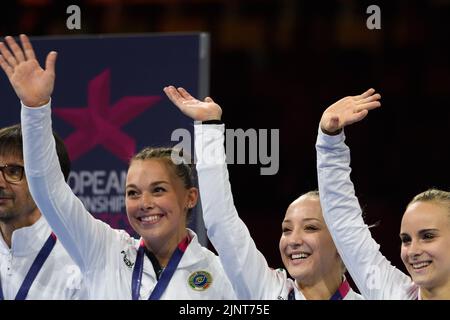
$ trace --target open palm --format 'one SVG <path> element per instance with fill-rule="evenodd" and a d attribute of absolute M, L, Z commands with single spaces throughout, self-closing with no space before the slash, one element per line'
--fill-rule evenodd
<path fill-rule="evenodd" d="M 164 87 L 164 91 L 170 100 L 187 116 L 196 121 L 221 120 L 222 111 L 219 105 L 213 101 L 210 97 L 206 97 L 203 102 L 199 100 L 190 95 L 185 89 L 181 88 L 176 89 L 176 88 L 172 86 Z"/>
<path fill-rule="evenodd" d="M 370 89 L 360 95 L 345 97 L 328 107 L 323 114 L 320 123 L 321 129 L 326 133 L 334 133 L 348 125 L 360 121 L 367 116 L 369 110 L 382 106 L 378 99 L 382 99 L 380 94 L 375 94 L 375 89 Z"/>
<path fill-rule="evenodd" d="M 43 105 L 48 102 L 53 91 L 55 78 L 55 72 L 56 52 L 50 52 L 47 57 L 45 70 L 41 68 L 35 56 L 34 51 L 29 40 L 25 35 L 21 35 L 20 37 L 23 48 L 22 50 L 12 37 L 6 37 L 5 39 L 9 47 L 9 50 L 4 43 L 0 43 L 0 65 L 8 77 L 17 95 L 22 101 L 26 105 L 30 107 L 35 107 Z"/>

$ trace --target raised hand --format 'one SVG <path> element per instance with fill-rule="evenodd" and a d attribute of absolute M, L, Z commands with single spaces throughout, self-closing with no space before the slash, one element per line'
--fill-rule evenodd
<path fill-rule="evenodd" d="M 371 88 L 362 94 L 361 95 L 345 97 L 328 107 L 323 114 L 320 123 L 320 127 L 323 132 L 328 134 L 332 134 L 336 133 L 349 124 L 360 121 L 367 116 L 369 110 L 382 106 L 380 102 L 381 96 L 379 93 L 375 94 L 375 90 Z"/>
<path fill-rule="evenodd" d="M 23 49 L 18 45 L 14 39 L 10 36 L 4 37 L 8 47 L 2 42 L 0 42 L 0 65 L 8 77 L 18 97 L 26 106 L 33 107 L 38 107 L 48 103 L 54 87 L 55 77 L 55 65 L 57 53 L 53 51 L 48 54 L 46 61 L 45 70 L 41 68 L 37 60 L 31 43 L 26 35 L 20 35 L 20 39 L 22 44 Z"/>
<path fill-rule="evenodd" d="M 172 86 L 164 87 L 164 91 L 170 100 L 187 116 L 197 121 L 220 120 L 222 114 L 222 110 L 218 104 L 213 101 L 210 97 L 206 97 L 203 102 L 191 96 L 185 89 L 181 88 L 176 89 L 176 88 Z"/>

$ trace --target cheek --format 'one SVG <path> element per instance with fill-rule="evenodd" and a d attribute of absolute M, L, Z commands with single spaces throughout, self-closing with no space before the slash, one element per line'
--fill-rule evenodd
<path fill-rule="evenodd" d="M 136 201 L 131 201 L 133 200 L 126 199 L 125 201 L 125 205 L 127 214 L 133 213 L 137 211 L 138 209 L 138 207 Z"/>
<path fill-rule="evenodd" d="M 336 259 L 334 258 L 338 256 L 337 250 L 331 237 L 321 236 L 323 237 L 311 239 L 311 245 L 315 251 L 321 252 L 322 257 L 328 257 L 331 259 Z"/>
<path fill-rule="evenodd" d="M 176 219 L 181 220 L 186 219 L 187 214 L 186 203 L 184 200 L 174 195 L 166 195 L 154 200 L 156 206 L 157 206 L 169 215 L 171 219 Z"/>
<path fill-rule="evenodd" d="M 317 233 L 313 234 L 311 234 L 308 236 L 304 238 L 305 242 L 312 248 L 316 251 L 321 251 L 328 252 L 330 251 L 332 247 L 329 242 L 327 238 L 322 235 L 320 235 Z"/>
<path fill-rule="evenodd" d="M 165 196 L 167 197 L 161 197 L 157 200 L 155 201 L 156 205 L 164 210 L 164 211 L 179 214 L 181 210 L 182 206 L 182 202 L 177 198 L 175 197 L 171 197 Z"/>
<path fill-rule="evenodd" d="M 286 239 L 283 235 L 280 239 L 279 244 L 279 248 L 280 252 L 284 252 L 284 250 L 286 247 L 287 240 Z"/>
<path fill-rule="evenodd" d="M 402 245 L 401 247 L 400 254 L 401 259 L 404 263 L 406 261 L 408 253 L 408 251 L 406 247 Z"/>
<path fill-rule="evenodd" d="M 34 200 L 29 192 L 28 192 L 25 194 L 23 194 L 19 192 L 15 192 L 15 197 L 14 202 L 17 204 L 22 205 L 29 207 L 36 207 Z"/>
<path fill-rule="evenodd" d="M 450 242 L 440 241 L 438 242 L 432 243 L 427 247 L 425 249 L 429 256 L 436 258 L 440 260 L 450 261 L 450 251 L 448 250 L 450 243 Z"/>
<path fill-rule="evenodd" d="M 164 199 L 164 203 L 163 205 L 167 207 L 172 209 L 172 211 L 174 210 L 181 215 L 184 213 L 187 214 L 188 209 L 187 207 L 189 202 L 187 196 L 182 197 L 178 196 L 174 196 L 169 198 Z"/>

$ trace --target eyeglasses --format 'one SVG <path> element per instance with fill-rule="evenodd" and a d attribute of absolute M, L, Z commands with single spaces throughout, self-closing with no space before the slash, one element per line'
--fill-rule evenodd
<path fill-rule="evenodd" d="M 3 177 L 8 183 L 15 183 L 21 181 L 23 177 L 24 171 L 24 167 L 20 165 L 2 165 L 4 166 L 0 166 L 0 170 L 2 171 Z"/>

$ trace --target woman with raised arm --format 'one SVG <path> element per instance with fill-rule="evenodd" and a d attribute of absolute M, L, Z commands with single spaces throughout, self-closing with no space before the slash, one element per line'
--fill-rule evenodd
<path fill-rule="evenodd" d="M 336 250 L 322 217 L 319 199 L 317 192 L 309 192 L 299 197 L 288 208 L 282 226 L 282 232 L 279 244 L 279 250 L 285 267 L 294 280 L 288 278 L 286 270 L 280 268 L 275 270 L 269 267 L 265 258 L 257 248 L 245 224 L 239 217 L 234 204 L 225 160 L 224 143 L 224 126 L 221 122 L 222 109 L 209 96 L 203 101 L 196 100 L 184 89 L 170 86 L 164 89 L 167 95 L 182 112 L 196 121 L 195 128 L 195 146 L 197 158 L 197 169 L 205 224 L 209 238 L 218 252 L 224 268 L 233 285 L 238 299 L 284 299 L 294 300 L 317 299 L 345 300 L 362 299 L 350 287 L 344 276 L 345 268 Z"/>
<path fill-rule="evenodd" d="M 48 55 L 45 70 L 40 67 L 36 59 L 31 44 L 25 35 L 21 35 L 22 50 L 12 38 L 8 38 L 9 49 L 3 47 L 0 63 L 22 103 L 22 123 L 25 166 L 31 194 L 60 241 L 84 274 L 89 299 L 234 299 L 235 295 L 217 256 L 199 244 L 196 234 L 187 228 L 187 222 L 191 209 L 197 204 L 198 190 L 193 184 L 191 167 L 185 164 L 174 164 L 171 160 L 172 150 L 160 148 L 155 149 L 145 148 L 131 159 L 126 180 L 126 209 L 129 222 L 141 238 L 135 239 L 122 230 L 115 230 L 90 214 L 65 182 L 59 166 L 52 136 L 50 98 L 54 86 L 56 53 L 52 52 Z"/>
<path fill-rule="evenodd" d="M 370 89 L 363 94 L 342 99 L 325 110 L 321 119 L 316 146 L 317 152 L 317 166 L 320 195 L 324 217 L 339 252 L 361 294 L 367 299 L 450 299 L 450 193 L 435 189 L 428 190 L 416 196 L 408 205 L 402 219 L 400 233 L 401 243 L 401 258 L 411 276 L 405 274 L 391 264 L 379 251 L 379 246 L 372 237 L 368 227 L 364 222 L 361 209 L 350 177 L 350 151 L 345 142 L 344 127 L 363 119 L 371 109 L 379 107 L 380 95 L 374 94 L 375 90 Z"/>

